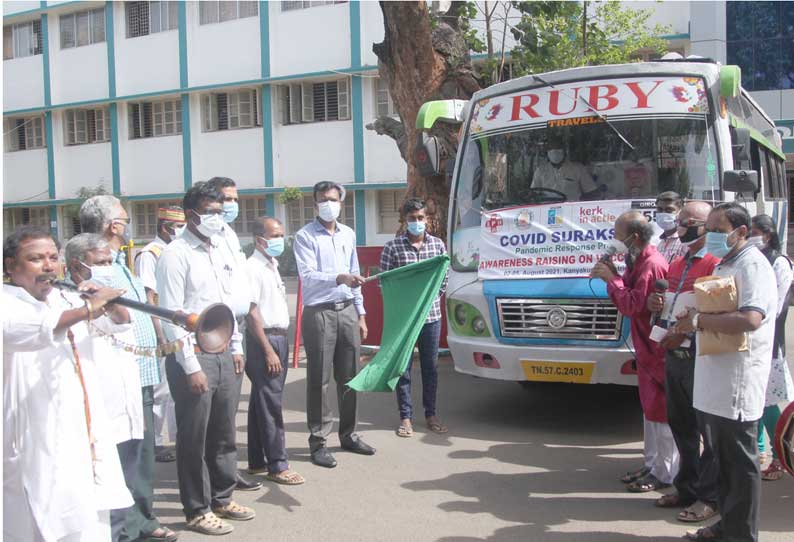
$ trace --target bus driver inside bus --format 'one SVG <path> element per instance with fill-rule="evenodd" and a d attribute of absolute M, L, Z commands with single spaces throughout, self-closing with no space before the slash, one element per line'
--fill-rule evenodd
<path fill-rule="evenodd" d="M 594 199 L 598 197 L 598 188 L 592 177 L 583 164 L 569 160 L 566 152 L 564 139 L 561 134 L 554 134 L 549 136 L 546 146 L 547 152 L 547 160 L 542 160 L 534 172 L 532 188 L 553 190 L 565 195 L 567 201 L 577 201 Z"/>

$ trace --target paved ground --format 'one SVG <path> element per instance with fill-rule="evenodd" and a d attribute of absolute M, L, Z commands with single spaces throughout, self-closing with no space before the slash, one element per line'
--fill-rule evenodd
<path fill-rule="evenodd" d="M 305 414 L 305 368 L 290 370 L 285 395 L 287 440 L 292 466 L 308 479 L 304 486 L 286 487 L 268 483 L 257 493 L 236 492 L 235 499 L 256 509 L 258 516 L 253 521 L 235 524 L 236 530 L 225 540 L 424 541 L 636 542 L 678 540 L 688 527 L 675 521 L 673 513 L 653 507 L 654 493 L 641 495 L 627 494 L 617 477 L 641 462 L 641 415 L 635 389 L 610 386 L 538 385 L 527 391 L 512 383 L 477 379 L 454 372 L 449 357 L 440 362 L 439 412 L 450 427 L 449 436 L 429 435 L 420 421 L 416 423 L 417 432 L 412 439 L 400 439 L 393 433 L 398 419 L 393 394 L 359 395 L 359 430 L 364 439 L 379 450 L 372 458 L 341 452 L 334 434 L 329 443 L 339 462 L 337 469 L 325 470 L 309 463 Z M 794 477 L 783 481 L 763 484 L 762 542 L 794 541 Z M 179 502 L 174 464 L 158 465 L 157 512 L 162 521 L 180 531 L 184 525 Z M 248 397 L 247 380 L 238 415 L 240 467 L 245 468 L 245 415 Z M 180 540 L 193 541 L 205 538 L 185 531 Z M 414 404 L 420 404 L 419 389 L 414 390 Z"/>

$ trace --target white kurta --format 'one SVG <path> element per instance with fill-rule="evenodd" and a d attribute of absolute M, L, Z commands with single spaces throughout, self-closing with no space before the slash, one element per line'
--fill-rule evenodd
<path fill-rule="evenodd" d="M 93 344 L 85 321 L 71 327 L 79 353 L 89 402 L 97 462 L 95 478 L 86 423 L 83 390 L 74 366 L 72 350 L 65 332 L 55 333 L 54 329 L 63 311 L 84 305 L 77 295 L 54 290 L 45 303 L 36 300 L 21 288 L 4 284 L 2 298 L 3 318 L 4 484 L 4 539 L 25 541 L 101 540 L 110 538 L 106 510 L 129 507 L 133 502 L 125 484 L 116 447 L 108 424 L 94 360 Z"/>

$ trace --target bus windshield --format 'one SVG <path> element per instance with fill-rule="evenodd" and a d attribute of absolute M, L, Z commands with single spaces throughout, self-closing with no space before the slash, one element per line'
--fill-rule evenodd
<path fill-rule="evenodd" d="M 469 140 L 463 159 L 458 186 L 458 204 L 461 209 L 477 207 L 487 210 L 524 205 L 595 200 L 634 199 L 653 199 L 662 191 L 673 190 L 688 198 L 715 200 L 719 198 L 716 152 L 712 133 L 703 118 L 673 119 L 646 118 L 634 120 L 619 120 L 612 122 L 614 129 L 602 121 L 573 128 L 550 128 L 528 129 Z M 474 212 L 476 224 L 465 224 L 464 227 L 479 224 L 479 212 Z"/>

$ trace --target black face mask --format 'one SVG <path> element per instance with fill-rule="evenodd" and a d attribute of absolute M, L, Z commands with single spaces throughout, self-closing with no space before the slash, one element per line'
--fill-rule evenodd
<path fill-rule="evenodd" d="M 683 243 L 688 243 L 696 240 L 704 235 L 699 233 L 699 229 L 704 226 L 700 225 L 688 226 L 685 235 L 679 237 L 679 240 Z"/>

